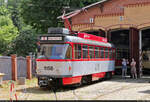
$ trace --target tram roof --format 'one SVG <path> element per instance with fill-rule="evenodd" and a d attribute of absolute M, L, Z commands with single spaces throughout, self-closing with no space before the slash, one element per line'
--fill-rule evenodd
<path fill-rule="evenodd" d="M 79 37 L 73 36 L 66 36 L 65 39 L 67 41 L 75 43 L 79 43 L 88 44 L 102 46 L 107 47 L 111 47 L 115 48 L 115 46 L 114 45 L 110 43 L 106 43 L 97 41 L 87 40 L 89 39 L 84 39 Z"/>

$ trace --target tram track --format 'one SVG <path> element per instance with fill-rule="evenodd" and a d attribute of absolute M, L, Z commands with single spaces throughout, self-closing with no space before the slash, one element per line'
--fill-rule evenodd
<path fill-rule="evenodd" d="M 105 91 L 107 92 L 101 95 L 99 95 L 93 99 L 95 99 L 95 100 L 106 95 L 112 94 L 118 92 L 127 90 L 139 88 L 146 87 L 145 85 L 140 86 L 142 85 L 134 86 L 130 86 L 134 84 L 133 83 L 123 86 L 120 87 L 115 89 L 115 88 L 110 88 L 115 90 L 107 91 L 109 92 Z M 106 89 L 109 90 L 110 90 L 110 89 Z M 149 86 L 148 84 L 147 86 Z M 116 85 L 116 87 L 117 87 L 117 86 Z"/>
<path fill-rule="evenodd" d="M 86 91 L 82 91 L 82 88 L 81 91 L 79 87 L 76 92 L 76 97 L 77 95 L 78 99 L 83 99 L 85 94 L 87 94 L 87 96 L 90 96 L 86 93 L 91 93 L 96 95 L 96 97 L 91 98 L 95 100 L 106 95 L 112 94 L 117 92 L 133 89 L 134 89 L 138 88 L 136 89 L 141 88 L 146 86 L 144 85 L 136 85 L 136 81 L 138 84 L 138 82 L 142 83 L 144 81 L 138 80 L 134 80 L 130 79 L 132 80 L 128 79 L 130 80 L 129 83 L 124 84 L 126 85 L 120 84 L 118 86 L 116 82 L 112 84 L 112 83 L 105 86 L 106 87 L 101 88 L 97 87 L 99 88 L 96 88 L 96 92 L 95 90 L 91 92 L 89 91 L 90 92 Z M 101 84 L 105 84 L 108 82 L 103 82 L 105 83 L 101 83 Z M 131 80 L 132 83 L 130 83 Z M 96 82 L 97 86 L 99 83 L 97 84 Z M 83 98 L 82 95 L 81 94 L 83 94 Z M 110 87 L 107 86 L 112 86 Z M 123 81 L 122 83 L 124 83 Z M 148 84 L 147 86 L 149 86 Z"/>
<path fill-rule="evenodd" d="M 72 94 L 75 95 L 72 97 L 76 97 L 73 99 L 78 100 L 83 99 L 81 94 L 80 96 L 79 93 L 82 94 L 84 94 L 84 96 L 89 96 L 87 94 L 89 92 L 83 91 L 81 90 L 85 89 L 86 91 L 86 88 L 90 88 L 90 87 L 95 86 L 95 85 L 101 83 L 102 84 L 104 84 L 100 82 L 96 82 L 96 83 L 88 85 L 84 85 L 72 90 Z M 113 85 L 115 85 L 114 83 Z M 95 93 L 94 91 L 93 93 Z M 107 85 L 106 84 L 106 86 L 107 86 Z M 88 90 L 89 89 L 87 89 L 87 90 Z M 99 89 L 98 88 L 98 90 L 99 90 Z M 85 95 L 85 94 L 86 94 L 86 95 Z"/>
<path fill-rule="evenodd" d="M 119 76 L 117 77 L 113 76 L 115 77 L 110 80 L 97 82 L 93 82 L 92 84 L 88 85 L 82 85 L 78 87 L 74 88 L 68 87 L 61 87 L 63 88 L 57 87 L 55 91 L 55 92 L 50 88 L 44 88 L 42 89 L 38 87 L 36 83 L 32 83 L 32 85 L 27 85 L 26 88 L 26 92 L 24 92 L 25 87 L 21 86 L 17 87 L 17 89 L 16 91 L 18 96 L 18 100 L 59 100 L 100 100 L 127 100 L 149 100 L 150 98 L 149 93 L 150 95 L 150 86 L 148 82 L 149 82 L 150 77 L 148 78 L 136 79 L 138 80 L 132 79 L 128 79 L 130 78 L 124 79 L 120 78 Z M 1 95 L 1 99 L 6 99 L 10 97 L 6 97 L 3 93 L 3 98 Z M 1 89 L 1 92 L 6 93 L 7 93 L 6 91 L 4 92 L 5 91 Z"/>

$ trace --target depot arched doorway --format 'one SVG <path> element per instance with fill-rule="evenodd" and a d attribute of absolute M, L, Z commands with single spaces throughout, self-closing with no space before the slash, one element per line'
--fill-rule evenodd
<path fill-rule="evenodd" d="M 129 61 L 130 55 L 130 37 L 129 39 L 130 30 L 128 29 L 115 29 L 117 30 L 112 30 L 110 31 L 111 37 L 109 38 L 111 43 L 113 43 L 115 45 L 116 49 L 116 61 L 115 66 L 116 64 L 116 71 L 115 69 L 116 74 L 121 74 L 121 69 L 122 65 L 121 62 L 123 58 L 128 59 Z"/>
<path fill-rule="evenodd" d="M 150 28 L 144 28 L 146 29 L 142 29 L 141 32 L 141 43 L 142 57 L 142 61 L 143 73 L 145 74 L 150 73 Z"/>

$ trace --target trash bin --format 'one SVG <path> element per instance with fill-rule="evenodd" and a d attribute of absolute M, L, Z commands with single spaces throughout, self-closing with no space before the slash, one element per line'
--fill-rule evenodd
<path fill-rule="evenodd" d="M 25 85 L 25 82 L 26 78 L 24 77 L 19 77 L 18 80 L 18 84 L 21 85 Z"/>
<path fill-rule="evenodd" d="M 4 73 L 0 73 L 0 85 L 2 85 L 3 77 L 5 74 Z"/>

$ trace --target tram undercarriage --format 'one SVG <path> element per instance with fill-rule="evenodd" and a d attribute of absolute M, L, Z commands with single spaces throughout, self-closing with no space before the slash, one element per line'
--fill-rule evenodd
<path fill-rule="evenodd" d="M 68 86 L 75 86 L 75 87 L 83 85 L 91 84 L 91 83 L 96 81 L 107 80 L 111 79 L 113 74 L 115 73 L 113 72 L 108 72 L 104 73 L 104 76 L 100 77 L 93 77 L 93 75 L 88 75 L 82 76 L 80 81 L 77 83 L 65 85 Z M 64 86 L 63 79 L 64 78 L 54 78 L 47 76 L 38 76 L 38 84 L 39 86 L 44 88 L 45 87 L 52 87 L 50 86 L 56 87 L 54 86 L 59 87 Z"/>

